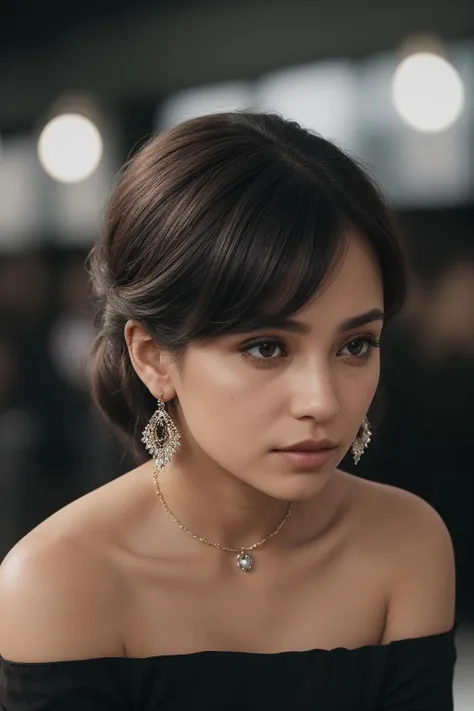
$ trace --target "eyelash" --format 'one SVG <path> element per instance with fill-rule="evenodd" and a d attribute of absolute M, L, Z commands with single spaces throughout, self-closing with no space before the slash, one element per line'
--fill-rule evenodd
<path fill-rule="evenodd" d="M 283 342 L 279 339 L 273 338 L 259 338 L 241 345 L 241 353 L 244 358 L 248 359 L 258 366 L 264 366 L 269 362 L 277 360 L 284 356 L 264 358 L 258 358 L 251 355 L 248 351 L 261 345 L 274 345 L 280 347 L 282 351 L 286 353 Z M 352 338 L 348 341 L 344 347 L 354 342 L 358 342 L 367 343 L 369 347 L 364 355 L 359 356 L 355 355 L 349 357 L 363 363 L 369 360 L 374 348 L 380 348 L 380 341 L 371 335 L 365 335 Z"/>

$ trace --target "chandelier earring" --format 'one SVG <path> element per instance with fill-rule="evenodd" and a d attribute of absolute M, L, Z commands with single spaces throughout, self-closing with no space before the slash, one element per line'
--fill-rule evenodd
<path fill-rule="evenodd" d="M 369 420 L 365 417 L 359 429 L 357 436 L 352 445 L 351 449 L 355 465 L 357 465 L 361 457 L 368 445 L 371 440 L 372 431 L 371 433 Z"/>
<path fill-rule="evenodd" d="M 164 392 L 162 388 L 160 396 L 157 402 L 157 408 L 144 430 L 142 434 L 142 442 L 153 459 L 158 470 L 162 470 L 170 461 L 179 448 L 180 444 L 180 435 L 171 417 L 168 413 L 164 401 Z"/>

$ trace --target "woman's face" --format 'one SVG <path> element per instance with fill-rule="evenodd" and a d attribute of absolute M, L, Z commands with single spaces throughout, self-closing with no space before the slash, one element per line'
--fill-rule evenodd
<path fill-rule="evenodd" d="M 383 291 L 379 268 L 366 243 L 358 237 L 351 237 L 350 244 L 339 270 L 321 293 L 293 317 L 294 328 L 265 328 L 249 333 L 222 336 L 204 344 L 194 344 L 189 347 L 180 370 L 174 365 L 170 373 L 179 404 L 171 410 L 183 437 L 184 450 L 201 466 L 224 471 L 274 498 L 297 501 L 312 497 L 320 490 L 352 444 L 375 393 L 379 378 L 379 350 L 371 344 L 379 341 L 382 327 Z M 325 464 L 302 465 L 275 451 L 309 439 L 317 441 L 328 438 L 336 444 Z M 371 312 L 372 316 L 364 325 L 348 327 L 344 322 Z"/>

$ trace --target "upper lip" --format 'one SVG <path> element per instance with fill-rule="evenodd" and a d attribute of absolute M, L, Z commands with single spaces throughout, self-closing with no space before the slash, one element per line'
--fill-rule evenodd
<path fill-rule="evenodd" d="M 319 441 L 309 439 L 293 444 L 281 449 L 280 451 L 315 451 L 323 449 L 330 449 L 336 447 L 336 443 L 328 439 L 319 440 Z"/>

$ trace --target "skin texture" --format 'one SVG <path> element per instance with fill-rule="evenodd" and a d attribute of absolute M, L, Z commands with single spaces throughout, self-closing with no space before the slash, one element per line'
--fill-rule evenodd
<path fill-rule="evenodd" d="M 363 342 L 364 337 L 379 338 L 382 326 L 380 319 L 342 333 L 339 326 L 346 319 L 383 306 L 380 272 L 364 240 L 353 234 L 345 258 L 324 290 L 293 317 L 306 332 L 275 330 L 228 336 L 189 347 L 181 367 L 134 322 L 127 323 L 125 335 L 135 371 L 156 398 L 161 390 L 183 439 L 179 452 L 159 476 L 162 494 L 175 515 L 197 534 L 226 546 L 250 545 L 274 530 L 292 500 L 292 515 L 276 537 L 254 552 L 255 568 L 249 575 L 238 570 L 234 554 L 206 546 L 182 532 L 166 513 L 154 494 L 153 463 L 149 462 L 65 507 L 40 525 L 14 547 L 0 568 L 0 655 L 15 661 L 46 661 L 106 656 L 149 656 L 187 653 L 207 649 L 273 652 L 344 646 L 351 648 L 438 633 L 451 628 L 454 618 L 454 560 L 450 537 L 438 514 L 426 503 L 408 492 L 356 478 L 336 468 L 354 439 L 374 395 L 379 377 L 379 351 Z M 271 450 L 306 439 L 329 438 L 338 445 L 326 466 L 305 472 L 287 463 Z M 254 346 L 247 341 L 262 336 L 267 345 Z M 255 360 L 242 356 L 244 344 Z"/>

